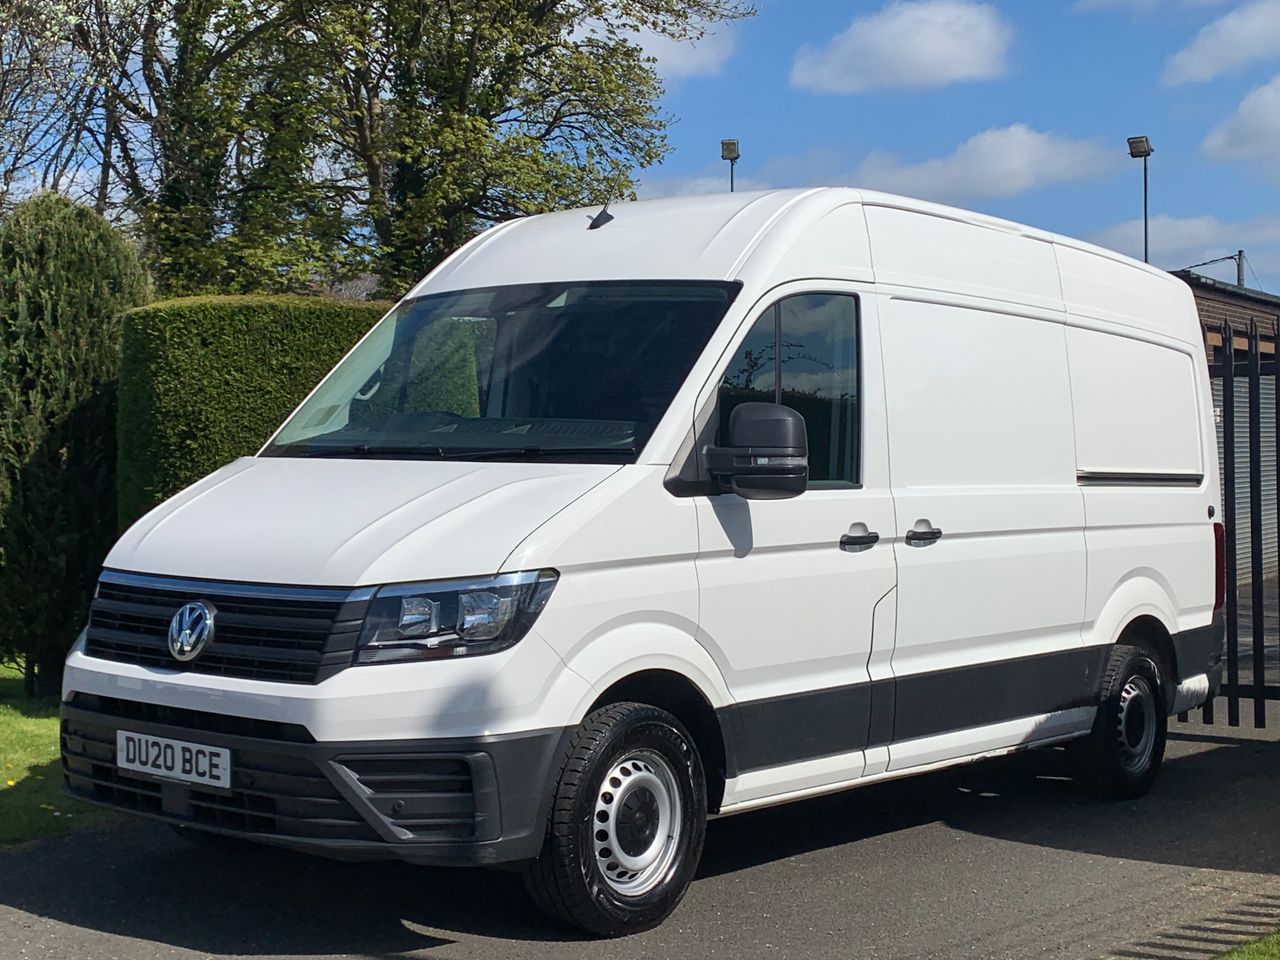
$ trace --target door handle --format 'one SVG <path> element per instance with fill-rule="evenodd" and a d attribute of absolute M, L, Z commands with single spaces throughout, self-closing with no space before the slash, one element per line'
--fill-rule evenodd
<path fill-rule="evenodd" d="M 905 541 L 908 546 L 919 547 L 924 547 L 929 546 L 939 541 L 943 537 L 943 532 L 940 528 L 931 528 L 924 530 L 911 530 L 906 534 Z"/>
<path fill-rule="evenodd" d="M 847 534 L 841 537 L 839 544 L 841 549 L 847 552 L 861 552 L 871 548 L 878 543 L 880 537 L 878 533 L 871 532 L 866 534 L 858 535 L 851 535 Z"/>

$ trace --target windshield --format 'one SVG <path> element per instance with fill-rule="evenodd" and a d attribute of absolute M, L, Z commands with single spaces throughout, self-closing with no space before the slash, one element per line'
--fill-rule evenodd
<path fill-rule="evenodd" d="M 736 295 L 737 283 L 660 281 L 538 284 L 487 288 L 431 295 L 401 303 L 333 372 L 293 416 L 263 452 L 266 456 L 518 460 L 633 463 Z"/>

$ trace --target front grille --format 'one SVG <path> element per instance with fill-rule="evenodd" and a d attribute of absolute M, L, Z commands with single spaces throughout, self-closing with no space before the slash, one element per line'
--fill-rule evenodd
<path fill-rule="evenodd" d="M 69 702 L 72 707 L 104 716 L 182 728 L 190 731 L 298 743 L 315 743 L 315 739 L 304 726 L 260 719 L 225 715 L 169 706 L 74 692 Z"/>
<path fill-rule="evenodd" d="M 116 726 L 70 715 L 61 722 L 63 767 L 67 788 L 75 795 L 131 811 L 161 815 L 176 821 L 233 830 L 309 839 L 379 841 L 377 833 L 352 807 L 310 759 L 286 753 L 240 748 L 232 750 L 232 786 L 229 792 L 213 791 L 190 785 L 156 781 L 125 775 L 115 768 Z"/>
<path fill-rule="evenodd" d="M 471 766 L 464 757 L 450 757 L 369 755 L 365 756 L 342 756 L 336 761 L 348 770 L 366 790 L 368 802 L 402 834 L 417 839 L 469 839 L 475 836 L 477 818 Z"/>
<path fill-rule="evenodd" d="M 136 575 L 105 571 L 100 578 L 97 595 L 91 606 L 85 653 L 94 657 L 174 670 L 291 683 L 317 683 L 351 664 L 371 592 L 339 588 L 306 588 L 234 584 Z M 169 621 L 183 605 L 196 600 L 206 601 L 216 609 L 214 639 L 196 659 L 182 663 L 168 653 Z"/>

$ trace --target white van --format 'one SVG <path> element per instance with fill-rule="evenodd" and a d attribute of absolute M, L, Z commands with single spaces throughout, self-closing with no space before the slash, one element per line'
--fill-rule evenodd
<path fill-rule="evenodd" d="M 608 936 L 649 928 L 672 913 L 696 873 L 707 819 L 1076 738 L 1086 775 L 1105 796 L 1133 798 L 1148 789 L 1162 761 L 1168 715 L 1203 703 L 1217 685 L 1224 587 L 1215 432 L 1203 340 L 1189 289 L 1166 274 L 1070 239 L 940 206 L 850 189 L 814 189 L 641 202 L 529 218 L 491 228 L 436 269 L 336 367 L 257 455 L 230 463 L 154 510 L 124 535 L 107 558 L 86 631 L 67 658 L 61 737 L 67 786 L 73 795 L 176 825 L 187 834 L 242 837 L 347 859 L 398 858 L 420 864 L 523 864 L 533 899 L 555 920 Z"/>

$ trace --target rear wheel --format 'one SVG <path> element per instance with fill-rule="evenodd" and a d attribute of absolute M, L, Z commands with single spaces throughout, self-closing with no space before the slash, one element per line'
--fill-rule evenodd
<path fill-rule="evenodd" d="M 1099 705 L 1093 731 L 1082 752 L 1085 775 L 1094 792 L 1104 799 L 1121 800 L 1137 798 L 1148 792 L 1162 764 L 1167 734 L 1166 682 L 1155 654 L 1143 645 L 1120 642 L 1112 650 L 1103 679 Z"/>
<path fill-rule="evenodd" d="M 604 707 L 587 717 L 576 732 L 556 790 L 550 822 L 541 855 L 525 871 L 526 886 L 539 909 L 556 922 L 612 937 L 657 927 L 677 907 L 691 883 L 701 854 L 706 824 L 706 791 L 702 764 L 691 737 L 674 716 L 655 707 L 633 702 Z"/>

